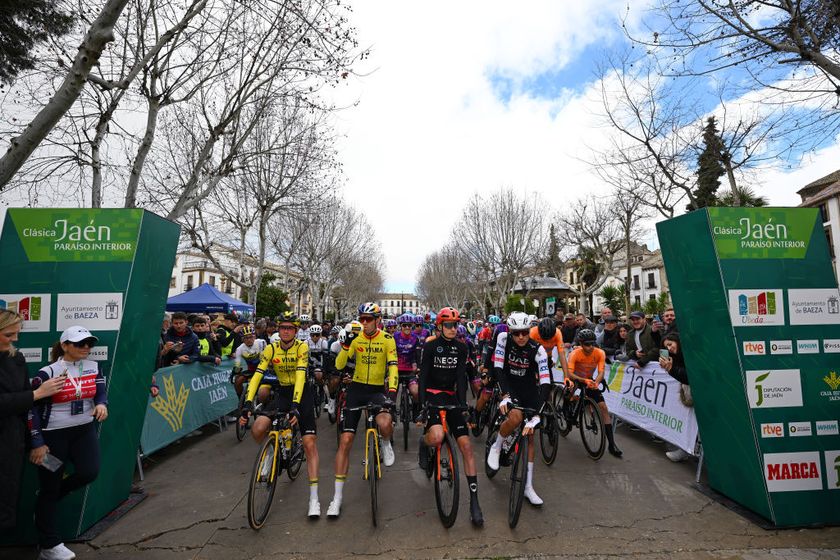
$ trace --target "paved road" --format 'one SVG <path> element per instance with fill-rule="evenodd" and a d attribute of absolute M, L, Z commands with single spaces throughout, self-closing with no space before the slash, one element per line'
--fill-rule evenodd
<path fill-rule="evenodd" d="M 479 471 L 479 490 L 486 521 L 484 529 L 474 529 L 463 506 L 454 528 L 443 529 L 436 514 L 432 485 L 416 466 L 416 431 L 413 427 L 409 453 L 398 452 L 395 465 L 387 469 L 380 487 L 381 526 L 371 527 L 367 487 L 361 479 L 361 439 L 354 445 L 341 519 L 310 521 L 305 516 L 308 496 L 305 469 L 296 482 L 281 481 L 267 525 L 258 533 L 249 529 L 245 515 L 246 481 L 257 448 L 252 441 L 237 443 L 231 430 L 222 433 L 205 426 L 203 436 L 186 439 L 155 456 L 143 484 L 149 497 L 91 543 L 71 545 L 81 559 L 216 559 L 319 558 L 483 558 L 516 557 L 597 558 L 601 557 L 676 558 L 828 558 L 840 560 L 840 528 L 805 530 L 765 531 L 696 491 L 691 485 L 696 463 L 673 464 L 664 457 L 664 447 L 623 425 L 616 436 L 626 455 L 622 461 L 607 455 L 598 463 L 587 459 L 576 431 L 561 442 L 557 462 L 550 468 L 537 461 L 535 486 L 547 504 L 538 510 L 525 503 L 518 528 L 511 530 L 507 524 L 507 479 L 505 469 L 491 482 Z M 332 493 L 332 474 L 335 445 L 334 428 L 321 418 L 321 501 L 324 514 Z M 18 551 L 0 549 L 0 558 L 30 558 Z M 476 445 L 476 454 L 483 469 L 483 446 Z M 462 505 L 469 503 L 466 487 L 462 484 Z"/>

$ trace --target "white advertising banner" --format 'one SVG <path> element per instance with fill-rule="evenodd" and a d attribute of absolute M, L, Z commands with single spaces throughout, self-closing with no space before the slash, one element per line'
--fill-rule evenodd
<path fill-rule="evenodd" d="M 640 369 L 631 363 L 613 362 L 605 377 L 609 388 L 603 395 L 611 413 L 623 420 L 633 424 L 686 451 L 693 454 L 698 433 L 698 425 L 693 407 L 687 407 L 680 400 L 680 383 L 672 377 L 656 363 L 651 363 Z"/>

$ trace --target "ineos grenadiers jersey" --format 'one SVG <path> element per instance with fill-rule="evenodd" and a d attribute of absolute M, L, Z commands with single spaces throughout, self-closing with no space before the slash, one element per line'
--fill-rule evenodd
<path fill-rule="evenodd" d="M 342 370 L 350 357 L 355 357 L 356 365 L 353 377 L 353 382 L 383 387 L 387 378 L 389 390 L 396 390 L 398 383 L 397 354 L 394 339 L 391 335 L 378 329 L 373 336 L 368 336 L 362 332 L 351 341 L 349 349 L 342 348 L 336 359 L 336 369 Z"/>
<path fill-rule="evenodd" d="M 265 373 L 273 371 L 280 386 L 294 386 L 293 395 L 293 402 L 300 403 L 305 383 L 309 352 L 307 344 L 295 338 L 288 349 L 283 349 L 279 340 L 267 346 L 261 355 L 261 359 L 248 386 L 247 401 L 253 401 Z"/>
<path fill-rule="evenodd" d="M 509 338 L 508 333 L 504 332 L 498 335 L 493 360 L 493 364 L 501 390 L 515 398 L 523 398 L 527 395 L 533 395 L 539 384 L 550 384 L 550 373 L 548 367 L 546 352 L 542 346 L 530 339 L 521 347 Z"/>
<path fill-rule="evenodd" d="M 441 336 L 429 338 L 425 346 L 419 377 L 419 398 L 420 404 L 424 404 L 427 390 L 446 391 L 454 391 L 460 404 L 466 404 L 466 394 L 467 380 L 465 371 L 467 362 L 467 348 L 465 344 L 457 339 L 448 340 Z"/>
<path fill-rule="evenodd" d="M 398 359 L 398 370 L 401 372 L 408 371 L 412 371 L 417 361 L 417 357 L 419 342 L 419 338 L 412 333 L 406 337 L 401 332 L 397 332 L 393 335 L 396 346 Z"/>
<path fill-rule="evenodd" d="M 266 346 L 266 341 L 257 338 L 252 346 L 246 346 L 243 342 L 236 350 L 234 360 L 234 370 L 238 370 L 242 368 L 243 361 L 246 366 L 249 373 L 253 373 L 261 360 L 261 355 Z"/>

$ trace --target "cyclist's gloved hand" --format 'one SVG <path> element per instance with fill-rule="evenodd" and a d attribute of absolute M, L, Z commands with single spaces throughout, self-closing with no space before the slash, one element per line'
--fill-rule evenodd
<path fill-rule="evenodd" d="M 253 401 L 247 400 L 246 400 L 243 405 L 242 409 L 242 413 L 241 413 L 243 417 L 246 417 L 252 413 L 253 413 L 254 409 L 254 405 Z"/>
<path fill-rule="evenodd" d="M 345 371 L 343 374 L 342 372 L 341 381 L 343 384 L 347 384 L 351 382 L 353 377 L 351 373 Z"/>
<path fill-rule="evenodd" d="M 359 335 L 351 330 L 345 332 L 344 339 L 341 343 L 342 348 L 345 350 L 349 350 L 352 341 Z"/>
<path fill-rule="evenodd" d="M 598 387 L 597 383 L 592 379 L 586 379 L 585 383 L 588 389 L 597 389 Z"/>
<path fill-rule="evenodd" d="M 298 420 L 300 419 L 300 413 L 298 407 L 298 403 L 292 403 L 290 407 L 289 414 L 290 417 L 295 419 Z"/>
<path fill-rule="evenodd" d="M 499 404 L 499 409 L 503 412 L 501 413 L 506 414 L 509 407 L 512 403 L 511 399 L 508 397 L 504 397 Z"/>
<path fill-rule="evenodd" d="M 396 402 L 397 395 L 397 391 L 394 389 L 389 389 L 388 394 L 387 392 L 388 398 L 392 404 Z"/>
<path fill-rule="evenodd" d="M 465 422 L 470 425 L 475 425 L 475 409 L 472 407 L 465 407 L 461 412 Z M 466 406 L 466 405 L 462 403 L 462 406 Z"/>

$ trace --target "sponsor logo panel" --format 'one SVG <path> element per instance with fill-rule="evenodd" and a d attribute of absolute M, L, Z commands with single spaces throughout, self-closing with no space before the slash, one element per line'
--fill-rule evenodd
<path fill-rule="evenodd" d="M 788 305 L 790 325 L 811 325 L 840 324 L 840 293 L 836 287 L 826 289 L 788 289 Z"/>
<path fill-rule="evenodd" d="M 826 375 L 822 377 L 823 385 L 824 388 L 819 392 L 820 396 L 831 402 L 840 401 L 840 378 L 836 371 L 829 371 Z"/>
<path fill-rule="evenodd" d="M 827 486 L 829 490 L 840 490 L 840 450 L 828 450 L 824 452 L 825 462 L 825 466 L 827 481 Z"/>
<path fill-rule="evenodd" d="M 791 369 L 789 370 L 754 370 L 745 372 L 747 381 L 747 393 L 751 408 L 799 407 L 803 405 L 800 369 Z"/>
<path fill-rule="evenodd" d="M 764 341 L 744 341 L 742 345 L 744 355 L 766 355 L 766 345 Z"/>
<path fill-rule="evenodd" d="M 97 361 L 108 361 L 108 346 L 98 346 L 93 348 L 92 348 L 89 355 L 89 359 Z"/>
<path fill-rule="evenodd" d="M 791 340 L 770 340 L 770 353 L 773 355 L 787 355 L 793 353 L 793 345 Z"/>
<path fill-rule="evenodd" d="M 812 452 L 764 454 L 764 474 L 769 492 L 779 492 L 813 490 L 823 490 L 820 463 L 820 454 L 817 450 Z"/>
<path fill-rule="evenodd" d="M 797 340 L 797 354 L 818 354 L 820 350 L 819 340 Z"/>
<path fill-rule="evenodd" d="M 784 325 L 783 292 L 777 289 L 768 289 L 764 290 L 729 290 L 729 305 L 730 317 L 733 327 L 752 326 L 761 326 Z"/>
<path fill-rule="evenodd" d="M 788 432 L 790 437 L 798 437 L 809 436 L 813 435 L 811 422 L 789 422 L 788 425 Z"/>
<path fill-rule="evenodd" d="M 92 331 L 101 330 L 119 330 L 122 317 L 123 305 L 123 293 L 116 292 L 114 293 L 88 293 L 58 294 L 56 329 L 61 331 L 73 325 L 80 325 Z"/>
<path fill-rule="evenodd" d="M 838 429 L 838 420 L 830 420 L 828 421 L 816 421 L 815 424 L 816 433 L 818 436 L 829 435 L 840 435 L 840 429 Z"/>
<path fill-rule="evenodd" d="M 43 352 L 42 348 L 18 348 L 17 351 L 21 353 L 28 362 L 39 362 L 43 361 Z"/>
<path fill-rule="evenodd" d="M 760 425 L 761 438 L 781 438 L 785 436 L 784 423 L 764 423 Z"/>
<path fill-rule="evenodd" d="M 0 294 L 0 309 L 7 309 L 18 313 L 22 316 L 24 321 L 22 327 L 22 332 L 50 332 L 51 294 Z"/>
<path fill-rule="evenodd" d="M 822 349 L 824 353 L 840 353 L 840 339 L 824 339 L 823 342 Z"/>

